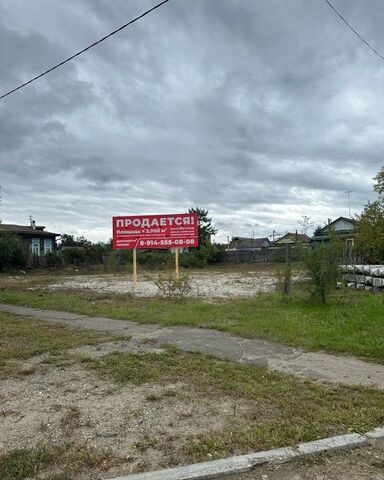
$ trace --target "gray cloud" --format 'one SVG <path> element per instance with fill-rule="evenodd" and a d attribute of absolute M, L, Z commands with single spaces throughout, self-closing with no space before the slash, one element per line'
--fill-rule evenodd
<path fill-rule="evenodd" d="M 268 2 L 195 0 L 191 2 L 173 1 L 68 65 L 0 102 L 0 182 L 4 189 L 1 217 L 7 222 L 26 222 L 30 212 L 52 230 L 85 235 L 97 241 L 110 236 L 110 216 L 118 214 L 183 211 L 193 205 L 209 208 L 219 227 L 219 240 L 229 235 L 268 235 L 274 230 L 296 230 L 301 215 L 310 215 L 316 224 L 348 213 L 346 190 L 351 190 L 352 211 L 358 212 L 372 195 L 372 178 L 383 163 L 384 138 L 383 65 L 341 22 L 323 2 L 272 0 Z M 4 91 L 54 64 L 153 5 L 153 1 L 86 0 L 52 4 L 47 0 L 37 0 L 30 5 L 21 0 L 15 0 L 0 7 L 0 87 Z M 382 24 L 384 9 L 381 1 L 337 0 L 337 6 L 379 50 L 384 43 Z"/>

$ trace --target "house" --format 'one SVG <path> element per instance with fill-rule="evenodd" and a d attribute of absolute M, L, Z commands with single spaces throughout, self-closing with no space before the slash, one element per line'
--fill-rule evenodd
<path fill-rule="evenodd" d="M 37 226 L 34 220 L 31 219 L 30 226 L 10 224 L 1 224 L 0 228 L 13 233 L 19 237 L 27 246 L 30 252 L 38 256 L 43 256 L 56 250 L 56 237 L 60 237 L 60 234 L 46 231 L 44 226 Z"/>
<path fill-rule="evenodd" d="M 346 217 L 339 217 L 333 221 L 329 220 L 328 224 L 322 228 L 316 230 L 312 238 L 311 237 L 311 242 L 326 242 L 330 241 L 330 231 L 332 231 L 336 234 L 338 238 L 342 239 L 347 246 L 354 246 L 354 239 L 356 235 L 356 222 L 354 219 Z"/>
<path fill-rule="evenodd" d="M 229 245 L 228 250 L 260 250 L 271 245 L 270 239 L 266 238 L 255 238 L 237 237 L 233 237 Z"/>
<path fill-rule="evenodd" d="M 304 234 L 300 234 L 296 232 L 295 233 L 287 232 L 287 233 L 278 239 L 274 242 L 274 245 L 279 246 L 287 245 L 300 244 L 305 244 L 310 242 L 310 238 L 308 235 Z"/>

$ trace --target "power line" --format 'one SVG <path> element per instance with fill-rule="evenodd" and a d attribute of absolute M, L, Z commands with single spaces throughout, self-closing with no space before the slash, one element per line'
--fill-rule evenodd
<path fill-rule="evenodd" d="M 377 55 L 380 59 L 384 61 L 384 56 L 381 54 L 363 38 L 355 29 L 338 11 L 330 2 L 329 0 L 324 0 L 329 6 L 339 17 L 354 33 L 361 41 Z"/>
<path fill-rule="evenodd" d="M 156 5 L 122 26 L 106 35 L 85 48 L 79 51 L 73 55 L 64 60 L 38 75 L 0 96 L 0 100 L 15 92 L 20 89 L 44 76 L 72 60 L 87 51 L 119 32 L 142 18 L 158 8 L 170 0 L 165 0 L 160 3 Z"/>

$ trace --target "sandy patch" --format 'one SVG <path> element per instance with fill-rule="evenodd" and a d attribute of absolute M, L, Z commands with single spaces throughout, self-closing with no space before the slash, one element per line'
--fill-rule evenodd
<path fill-rule="evenodd" d="M 221 298 L 250 297 L 259 292 L 270 292 L 275 290 L 278 280 L 277 275 L 267 272 L 232 273 L 194 273 L 189 276 L 192 288 L 188 296 L 208 298 Z M 50 290 L 71 289 L 90 289 L 97 292 L 120 293 L 129 293 L 139 297 L 149 297 L 160 295 L 159 289 L 154 282 L 159 278 L 159 274 L 146 275 L 140 279 L 139 283 L 135 286 L 130 275 L 124 276 L 117 276 L 111 275 L 85 275 L 73 277 L 66 277 L 48 287 Z M 297 276 L 292 279 L 297 281 Z"/>
<path fill-rule="evenodd" d="M 139 386 L 127 385 L 121 386 L 104 381 L 78 363 L 67 362 L 47 363 L 44 357 L 36 357 L 23 363 L 23 368 L 30 373 L 23 378 L 13 378 L 1 382 L 0 403 L 0 454 L 19 448 L 29 448 L 34 445 L 47 443 L 51 445 L 72 442 L 95 449 L 108 449 L 122 460 L 117 467 L 101 475 L 108 478 L 115 475 L 155 469 L 189 461 L 183 449 L 187 443 L 200 435 L 236 424 L 241 425 L 250 421 L 252 402 L 225 397 L 205 397 L 189 386 L 179 383 L 165 385 L 147 384 Z"/>

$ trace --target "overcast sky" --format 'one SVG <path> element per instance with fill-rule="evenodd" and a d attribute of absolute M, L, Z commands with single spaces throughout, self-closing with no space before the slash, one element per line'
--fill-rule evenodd
<path fill-rule="evenodd" d="M 307 214 L 316 226 L 339 216 L 348 216 L 347 190 L 351 190 L 351 213 L 359 213 L 368 199 L 373 199 L 372 178 L 384 162 L 384 64 L 341 21 L 322 0 L 172 0 L 153 13 L 53 73 L 0 101 L 0 183 L 3 189 L 0 216 L 4 223 L 28 224 L 30 213 L 50 231 L 83 235 L 96 242 L 111 237 L 111 215 L 182 212 L 195 205 L 209 210 L 219 231 L 216 239 L 223 242 L 228 236 L 263 236 L 301 229 L 296 220 Z M 10 89 L 79 50 L 156 4 L 153 0 L 2 0 L 0 4 L 0 94 Z M 368 41 L 384 53 L 384 2 L 380 0 L 333 0 L 334 4 Z"/>

